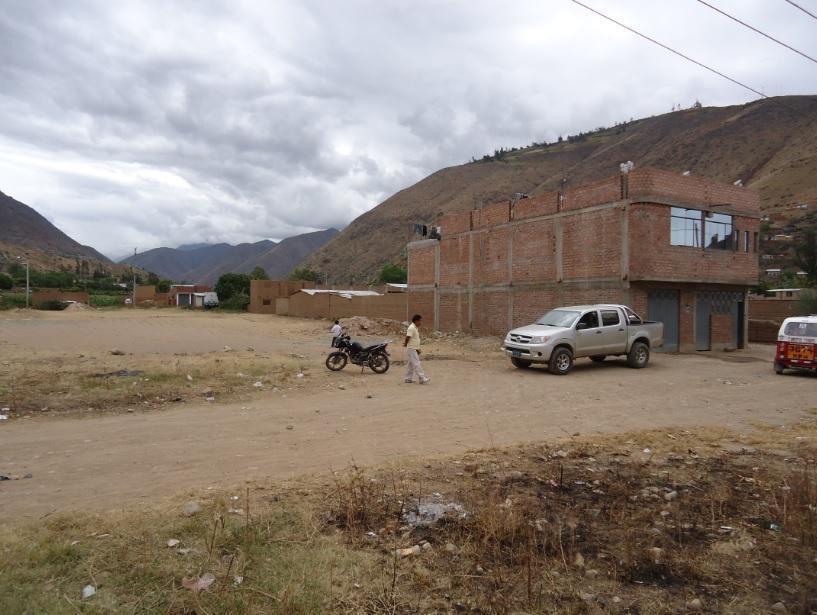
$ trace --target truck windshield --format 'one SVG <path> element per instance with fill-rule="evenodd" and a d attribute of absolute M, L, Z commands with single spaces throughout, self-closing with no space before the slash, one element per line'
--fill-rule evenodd
<path fill-rule="evenodd" d="M 537 325 L 551 326 L 556 327 L 571 327 L 575 321 L 581 314 L 582 312 L 565 310 L 552 310 L 536 321 Z"/>
<path fill-rule="evenodd" d="M 799 322 L 795 321 L 787 323 L 787 324 L 784 330 L 784 335 L 788 336 L 805 337 L 817 337 L 817 323 Z"/>

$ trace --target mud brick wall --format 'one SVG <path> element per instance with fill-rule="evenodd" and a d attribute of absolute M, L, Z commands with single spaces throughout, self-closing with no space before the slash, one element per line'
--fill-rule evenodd
<path fill-rule="evenodd" d="M 42 289 L 31 293 L 31 304 L 36 305 L 48 301 L 72 301 L 89 304 L 90 298 L 89 294 L 85 292 L 62 291 L 57 289 Z"/>

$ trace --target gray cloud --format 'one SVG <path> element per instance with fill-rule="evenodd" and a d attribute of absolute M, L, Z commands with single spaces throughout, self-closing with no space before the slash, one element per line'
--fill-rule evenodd
<path fill-rule="evenodd" d="M 441 167 L 456 164 L 503 146 L 522 145 L 634 117 L 666 112 L 676 103 L 732 104 L 750 100 L 754 96 L 611 25 L 566 0 L 516 2 L 502 5 L 492 2 L 264 2 L 260 0 L 185 2 L 83 0 L 67 3 L 31 0 L 5 4 L 0 22 L 0 188 L 41 211 L 72 236 L 109 253 L 202 241 L 257 241 L 330 226 L 342 226 L 393 193 Z M 814 92 L 817 67 L 690 0 L 675 2 L 588 0 L 592 5 L 772 95 Z M 790 6 L 758 0 L 718 0 L 718 5 L 811 54 L 817 53 L 811 22 Z"/>

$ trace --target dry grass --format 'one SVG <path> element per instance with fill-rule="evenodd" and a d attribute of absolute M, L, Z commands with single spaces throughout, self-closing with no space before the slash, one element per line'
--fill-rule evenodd
<path fill-rule="evenodd" d="M 47 413 L 55 414 L 141 410 L 187 401 L 204 401 L 210 392 L 219 402 L 234 399 L 250 398 L 257 393 L 256 382 L 261 382 L 264 389 L 298 385 L 296 374 L 308 369 L 304 361 L 283 355 L 272 356 L 243 352 L 219 352 L 193 355 L 115 356 L 108 353 L 68 357 L 64 354 L 40 354 L 33 360 L 9 361 L 0 372 L 0 401 L 18 415 Z"/>
<path fill-rule="evenodd" d="M 646 432 L 478 452 L 422 465 L 367 472 L 355 466 L 326 479 L 301 480 L 287 486 L 256 486 L 231 492 L 206 492 L 201 513 L 185 518 L 181 499 L 146 513 L 49 516 L 35 523 L 6 525 L 0 532 L 0 612 L 316 613 L 321 612 L 401 613 L 428 612 L 529 613 L 547 612 L 586 613 L 598 612 L 673 613 L 695 610 L 700 599 L 700 612 L 766 613 L 774 602 L 784 601 L 790 613 L 817 610 L 815 554 L 817 543 L 817 420 L 792 427 L 768 428 L 743 435 L 720 430 Z M 406 514 L 429 502 L 461 504 L 467 515 L 446 514 L 430 525 L 409 525 Z M 216 578 L 210 589 L 194 595 L 181 582 L 208 573 Z M 98 588 L 95 597 L 82 602 L 79 592 L 88 583 Z M 397 557 L 396 549 L 426 544 L 413 555 Z M 165 546 L 170 538 L 181 541 L 175 549 Z"/>

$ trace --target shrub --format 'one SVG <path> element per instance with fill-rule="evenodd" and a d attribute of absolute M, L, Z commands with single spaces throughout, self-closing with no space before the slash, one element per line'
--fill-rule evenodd
<path fill-rule="evenodd" d="M 89 302 L 92 307 L 111 307 L 124 305 L 124 297 L 121 295 L 103 295 L 95 294 L 90 296 Z"/>
<path fill-rule="evenodd" d="M 8 275 L 4 273 L 0 273 L 0 289 L 5 290 L 10 290 L 13 286 L 13 279 Z"/>
<path fill-rule="evenodd" d="M 306 281 L 319 282 L 321 275 L 317 272 L 306 267 L 295 268 L 289 276 L 289 280 L 294 281 Z"/>
<path fill-rule="evenodd" d="M 224 310 L 241 311 L 247 311 L 250 301 L 250 297 L 245 294 L 237 294 L 225 300 L 220 301 L 219 308 Z"/>
<path fill-rule="evenodd" d="M 68 303 L 57 300 L 48 300 L 35 305 L 36 309 L 40 310 L 51 311 L 60 311 L 66 309 Z"/>
<path fill-rule="evenodd" d="M 17 308 L 24 308 L 26 304 L 25 293 L 6 293 L 4 294 L 0 294 L 0 310 L 7 310 Z"/>
<path fill-rule="evenodd" d="M 215 287 L 215 291 L 221 301 L 226 301 L 236 295 L 247 295 L 249 298 L 251 281 L 249 275 L 236 273 L 225 273 L 219 277 Z"/>
<path fill-rule="evenodd" d="M 407 274 L 406 270 L 399 266 L 391 263 L 387 263 L 383 267 L 379 275 L 378 281 L 383 284 L 388 283 L 407 283 Z"/>

